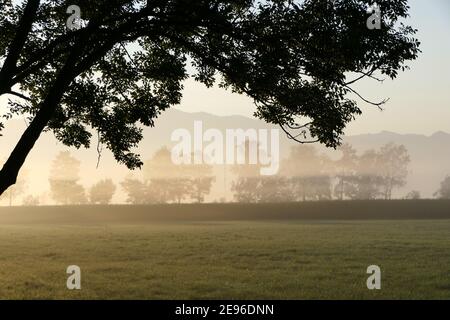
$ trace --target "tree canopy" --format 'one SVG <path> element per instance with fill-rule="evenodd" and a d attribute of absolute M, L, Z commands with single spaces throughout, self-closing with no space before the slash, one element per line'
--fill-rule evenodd
<path fill-rule="evenodd" d="M 0 96 L 7 95 L 10 99 L 8 106 L 1 105 L 5 118 L 0 121 L 0 134 L 6 120 L 16 115 L 27 115 L 29 124 L 0 172 L 0 194 L 16 181 L 17 175 L 28 154 L 43 131 L 52 131 L 58 140 L 69 146 L 89 148 L 94 131 L 100 142 L 111 150 L 117 160 L 130 168 L 141 167 L 140 156 L 132 151 L 143 137 L 140 125 L 153 126 L 160 112 L 180 103 L 184 82 L 189 76 L 209 87 L 216 82 L 222 87 L 253 98 L 256 106 L 255 116 L 278 125 L 292 138 L 300 142 L 319 142 L 331 147 L 339 145 L 344 128 L 361 110 L 349 94 L 357 95 L 366 102 L 379 106 L 384 102 L 370 102 L 351 86 L 363 78 L 377 79 L 377 73 L 393 78 L 407 67 L 405 62 L 417 58 L 419 43 L 414 37 L 415 29 L 400 22 L 408 16 L 407 0 L 378 0 L 381 13 L 380 29 L 367 28 L 368 8 L 374 2 L 369 0 L 306 0 L 302 1 L 204 0 L 76 0 L 81 12 L 80 28 L 67 28 L 67 20 L 71 17 L 67 10 L 74 1 L 58 0 L 0 0 Z"/>
<path fill-rule="evenodd" d="M 440 199 L 450 199 L 450 176 L 448 176 L 441 182 L 440 187 L 440 189 L 433 195 L 437 196 Z"/>

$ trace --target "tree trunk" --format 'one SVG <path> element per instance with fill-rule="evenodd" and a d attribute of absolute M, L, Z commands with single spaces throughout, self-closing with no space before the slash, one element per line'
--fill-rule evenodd
<path fill-rule="evenodd" d="M 16 34 L 11 44 L 8 49 L 8 53 L 0 71 L 0 94 L 8 93 L 13 85 L 11 81 L 14 72 L 17 66 L 17 61 L 19 60 L 20 54 L 25 44 L 27 38 L 32 28 L 33 21 L 39 6 L 41 0 L 28 0 L 25 7 L 23 14 L 19 22 L 18 27 L 15 33 Z"/>
<path fill-rule="evenodd" d="M 42 107 L 22 136 L 6 162 L 0 172 L 0 195 L 4 193 L 8 188 L 16 183 L 19 171 L 29 153 L 50 119 L 55 107 L 55 101 L 49 102 L 46 105 Z M 45 112 L 46 108 L 51 110 Z"/>
<path fill-rule="evenodd" d="M 56 76 L 55 80 L 46 97 L 42 103 L 34 118 L 23 134 L 6 162 L 0 172 L 0 195 L 2 195 L 8 188 L 16 183 L 18 174 L 20 169 L 23 165 L 29 153 L 52 117 L 56 108 L 59 104 L 65 92 L 72 81 L 81 70 L 77 71 L 75 67 L 82 51 L 87 42 L 87 36 L 83 36 L 74 47 L 58 75 Z"/>
<path fill-rule="evenodd" d="M 71 81 L 71 77 L 63 72 L 62 71 L 56 79 L 54 84 L 46 98 L 43 102 L 35 117 L 25 131 L 6 162 L 0 172 L 0 195 L 2 195 L 8 188 L 16 183 L 20 168 L 22 167 L 29 153 L 42 132 L 47 125 L 52 116 L 64 93 Z M 65 68 L 69 67 L 66 63 Z"/>
<path fill-rule="evenodd" d="M 342 175 L 340 179 L 341 180 L 340 183 L 341 183 L 340 188 L 339 200 L 341 200 L 341 202 L 344 198 L 345 189 L 344 191 L 345 186 L 344 186 L 345 184 L 344 175 Z"/>

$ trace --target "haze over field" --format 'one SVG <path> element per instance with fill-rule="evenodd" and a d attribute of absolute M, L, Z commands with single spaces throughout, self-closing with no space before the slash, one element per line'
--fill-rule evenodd
<path fill-rule="evenodd" d="M 407 148 L 411 158 L 410 170 L 406 186 L 394 191 L 394 197 L 402 199 L 410 190 L 419 190 L 424 198 L 431 198 L 438 188 L 440 183 L 446 175 L 450 174 L 450 134 L 443 132 L 437 132 L 430 136 L 411 134 L 399 134 L 385 131 L 377 134 L 369 134 L 349 136 L 345 137 L 343 141 L 352 145 L 360 153 L 369 149 L 377 149 L 390 142 L 403 145 Z M 171 134 L 175 129 L 184 128 L 193 133 L 194 121 L 202 121 L 205 131 L 209 128 L 215 128 L 224 133 L 226 129 L 243 128 L 243 129 L 276 128 L 268 125 L 262 121 L 242 116 L 220 116 L 204 113 L 187 113 L 173 109 L 167 111 L 158 119 L 154 128 L 144 128 L 144 139 L 137 152 L 141 154 L 143 160 L 149 159 L 162 146 L 172 146 L 176 143 L 171 142 Z M 41 202 L 51 202 L 50 196 L 43 196 L 49 189 L 48 177 L 52 161 L 59 152 L 68 149 L 60 143 L 49 133 L 45 133 L 33 150 L 25 166 L 28 187 L 27 194 L 41 195 Z M 143 175 L 139 170 L 130 171 L 115 161 L 109 151 L 105 149 L 102 153 L 98 170 L 97 167 L 98 154 L 95 148 L 87 149 L 70 149 L 74 157 L 81 161 L 80 182 L 87 187 L 93 185 L 96 181 L 107 178 L 112 178 L 117 185 L 130 174 L 139 177 Z M 213 201 L 224 197 L 231 201 L 230 190 L 232 176 L 229 170 L 231 166 L 220 166 L 215 169 L 214 174 L 216 178 L 211 194 L 206 201 Z M 2 139 L 2 153 L 5 145 L 10 146 L 16 141 L 26 125 L 24 121 L 13 120 L 4 132 Z M 298 145 L 281 134 L 280 139 L 280 157 L 285 158 L 289 153 L 291 147 Z M 317 149 L 335 159 L 340 156 L 340 152 L 318 145 L 314 145 Z M 126 197 L 119 186 L 113 202 L 123 203 Z"/>

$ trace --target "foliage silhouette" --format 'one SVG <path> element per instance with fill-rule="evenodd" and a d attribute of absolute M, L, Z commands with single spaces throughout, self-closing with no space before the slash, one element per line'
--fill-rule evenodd
<path fill-rule="evenodd" d="M 73 1 L 59 0 L 33 0 L 19 1 L 5 0 L 0 2 L 0 94 L 11 97 L 6 114 L 6 119 L 16 115 L 28 115 L 30 123 L 0 171 L 0 194 L 16 182 L 18 172 L 43 130 L 51 130 L 60 141 L 69 146 L 89 147 L 92 137 L 88 128 L 96 129 L 100 142 L 111 150 L 117 160 L 130 168 L 140 167 L 143 163 L 132 150 L 143 137 L 139 124 L 153 126 L 160 112 L 180 102 L 184 81 L 188 76 L 188 61 L 195 70 L 194 78 L 209 87 L 217 80 L 221 86 L 251 97 L 257 105 L 255 115 L 268 122 L 278 124 L 291 138 L 303 143 L 318 141 L 330 147 L 337 147 L 345 125 L 362 111 L 348 94 L 353 94 L 376 106 L 384 104 L 368 101 L 351 86 L 362 78 L 375 78 L 376 71 L 393 79 L 408 66 L 404 63 L 417 57 L 419 44 L 414 37 L 415 29 L 398 22 L 408 16 L 407 0 L 378 0 L 382 13 L 381 30 L 371 30 L 366 26 L 368 6 L 372 4 L 372 0 L 307 0 L 303 1 L 281 0 L 256 1 L 248 0 L 209 1 L 169 0 L 77 0 L 82 16 L 81 29 L 73 31 L 66 29 L 67 9 Z"/>

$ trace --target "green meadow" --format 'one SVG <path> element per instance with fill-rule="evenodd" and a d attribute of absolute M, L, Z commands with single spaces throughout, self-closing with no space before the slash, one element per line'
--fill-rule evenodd
<path fill-rule="evenodd" d="M 336 202 L 270 205 L 212 205 L 76 207 L 0 208 L 0 299 L 450 299 L 450 202 L 394 202 L 340 203 Z M 68 290 L 66 268 L 70 265 L 78 265 L 81 269 L 81 290 Z M 378 265 L 381 269 L 381 290 L 367 290 L 368 265 Z M 389 216 L 386 211 L 390 206 L 392 210 Z"/>

